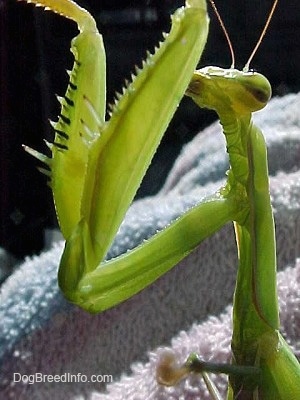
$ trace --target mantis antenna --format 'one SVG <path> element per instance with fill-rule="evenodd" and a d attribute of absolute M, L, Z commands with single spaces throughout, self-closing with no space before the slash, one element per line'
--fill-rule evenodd
<path fill-rule="evenodd" d="M 231 60 L 232 60 L 230 69 L 231 68 L 233 69 L 235 65 L 235 57 L 233 48 L 232 43 L 230 39 L 229 35 L 227 31 L 224 23 L 222 19 L 214 1 L 212 0 L 210 0 L 211 5 L 219 21 L 221 27 L 223 31 L 227 41 L 231 55 Z"/>
<path fill-rule="evenodd" d="M 244 72 L 247 72 L 249 69 L 250 63 L 252 60 L 264 37 L 268 28 L 274 13 L 277 5 L 278 4 L 278 0 L 274 0 L 274 2 L 271 9 L 264 27 L 262 32 L 251 54 L 243 69 Z"/>
<path fill-rule="evenodd" d="M 265 35 L 270 23 L 278 3 L 278 0 L 274 0 L 273 4 L 271 9 L 264 27 L 260 36 L 250 56 L 243 69 L 244 72 L 248 72 L 250 64 L 262 41 Z M 231 55 L 232 62 L 230 68 L 234 68 L 235 64 L 235 58 L 232 43 L 229 36 L 224 23 L 222 19 L 215 3 L 214 0 L 209 0 L 214 11 L 218 19 L 227 41 Z"/>

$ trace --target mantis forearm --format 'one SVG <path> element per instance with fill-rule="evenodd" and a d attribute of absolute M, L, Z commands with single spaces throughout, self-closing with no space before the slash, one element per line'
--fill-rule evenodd
<path fill-rule="evenodd" d="M 136 248 L 115 259 L 101 264 L 93 271 L 88 271 L 88 266 L 84 264 L 86 257 L 81 257 L 79 262 L 78 253 L 89 247 L 87 243 L 82 247 L 82 239 L 89 237 L 88 232 L 79 232 L 67 242 L 59 273 L 59 284 L 68 298 L 90 312 L 99 312 L 111 307 L 130 297 L 150 284 L 176 264 L 188 254 L 204 239 L 218 230 L 226 223 L 237 217 L 236 205 L 233 198 L 223 198 L 218 192 L 216 195 L 191 209 L 153 237 Z M 73 279 L 74 270 L 77 270 L 76 279 Z M 87 223 L 81 229 L 88 230 Z M 70 282 L 74 281 L 74 285 L 71 290 Z M 69 267 L 73 264 L 73 268 Z"/>
<path fill-rule="evenodd" d="M 118 94 L 109 121 L 104 122 L 105 86 L 100 89 L 102 94 L 98 99 L 94 99 L 95 90 L 99 90 L 98 84 L 105 82 L 105 55 L 101 36 L 91 15 L 69 0 L 33 0 L 34 3 L 47 7 L 77 22 L 80 33 L 72 42 L 72 50 L 75 56 L 75 62 L 67 92 L 64 98 L 60 99 L 62 106 L 60 118 L 54 126 L 56 138 L 52 147 L 52 159 L 46 161 L 51 170 L 51 184 L 60 226 L 67 243 L 60 267 L 59 274 L 60 286 L 69 298 L 86 274 L 90 274 L 104 259 L 162 137 L 184 93 L 204 48 L 208 32 L 208 19 L 205 0 L 187 0 L 185 7 L 180 8 L 173 14 L 171 30 L 153 54 L 148 53 L 142 69 L 137 69 L 136 76 L 132 75 L 132 82 L 126 84 L 122 94 Z M 45 157 L 30 151 L 44 162 Z M 147 286 L 139 280 L 139 287 Z M 137 251 L 139 257 L 144 251 Z M 92 55 L 88 53 L 92 47 Z"/>
<path fill-rule="evenodd" d="M 201 55 L 206 39 L 208 28 L 208 20 L 206 12 L 206 1 L 199 0 L 176 11 L 172 18 L 172 27 L 169 34 L 152 56 L 149 54 L 143 66 L 118 98 L 113 108 L 113 114 L 101 133 L 100 137 L 90 149 L 88 166 L 82 203 L 82 215 L 88 223 L 92 238 L 94 251 L 98 263 L 104 258 L 129 207 L 167 126 L 175 111 L 184 93 L 194 69 Z"/>

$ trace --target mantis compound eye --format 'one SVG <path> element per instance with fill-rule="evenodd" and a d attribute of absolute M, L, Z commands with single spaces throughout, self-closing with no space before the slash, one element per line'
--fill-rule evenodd
<path fill-rule="evenodd" d="M 252 112 L 262 108 L 267 104 L 271 97 L 272 92 L 270 83 L 263 75 L 252 71 L 243 73 L 239 76 L 237 76 L 237 80 L 241 85 L 243 87 L 244 91 L 248 93 L 250 98 L 248 101 L 253 103 L 253 107 Z"/>

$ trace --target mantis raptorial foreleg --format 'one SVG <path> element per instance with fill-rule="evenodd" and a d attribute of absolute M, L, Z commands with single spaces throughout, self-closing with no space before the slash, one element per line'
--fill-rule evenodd
<path fill-rule="evenodd" d="M 103 101 L 95 104 L 85 80 L 92 75 L 89 69 L 103 58 L 103 48 L 100 36 L 95 27 L 92 17 L 73 2 L 66 0 L 33 1 L 76 21 L 81 31 L 77 38 L 73 39 L 72 50 L 77 56 L 71 76 L 66 98 L 62 100 L 62 110 L 60 118 L 54 126 L 56 133 L 50 161 L 42 155 L 34 153 L 51 168 L 51 183 L 60 225 L 66 240 L 66 245 L 59 269 L 59 284 L 67 298 L 91 312 L 97 312 L 112 306 L 129 297 L 149 284 L 192 250 L 198 242 L 231 219 L 235 207 L 232 201 L 221 199 L 218 194 L 202 205 L 199 212 L 192 210 L 173 227 L 162 233 L 155 240 L 144 244 L 136 250 L 106 264 L 101 264 L 110 246 L 166 128 L 187 86 L 204 47 L 208 31 L 208 20 L 205 0 L 186 0 L 186 6 L 177 10 L 172 17 L 172 29 L 153 55 L 149 54 L 141 69 L 118 97 L 109 122 L 103 122 Z M 217 211 L 215 220 L 207 218 L 202 225 L 194 229 L 189 228 L 199 213 L 207 214 L 215 206 Z M 85 49 L 86 37 L 91 41 L 95 49 L 101 41 L 101 48 L 91 56 L 84 54 L 82 59 L 78 43 Z M 101 63 L 100 71 L 93 71 L 94 82 L 102 82 L 105 71 Z M 180 230 L 186 230 L 190 237 L 186 242 L 180 234 Z M 154 267 L 150 262 L 152 253 L 157 254 Z M 63 184 L 67 180 L 71 187 Z M 95 113 L 100 116 L 93 119 Z M 163 240 L 167 246 L 162 247 Z M 73 198 L 74 206 L 70 203 Z"/>
<path fill-rule="evenodd" d="M 72 71 L 69 71 L 70 81 L 65 96 L 60 98 L 61 112 L 57 122 L 52 122 L 55 134 L 54 144 L 48 144 L 51 150 L 51 159 L 26 147 L 29 152 L 36 156 L 51 169 L 50 179 L 57 215 L 62 233 L 65 238 L 69 237 L 81 218 L 82 198 L 90 148 L 92 143 L 97 139 L 104 123 L 106 108 L 106 65 L 105 52 L 102 38 L 98 31 L 94 20 L 89 13 L 72 1 L 58 0 L 29 1 L 46 8 L 73 20 L 77 23 L 80 31 L 79 35 L 72 40 L 71 49 L 75 59 Z M 89 104 L 91 104 L 95 113 L 91 112 Z"/>

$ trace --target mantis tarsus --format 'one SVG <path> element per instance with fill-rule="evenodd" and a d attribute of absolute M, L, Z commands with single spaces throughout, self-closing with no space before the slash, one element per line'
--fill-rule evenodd
<path fill-rule="evenodd" d="M 203 50 L 208 32 L 208 20 L 205 0 L 186 0 L 186 5 L 173 14 L 171 31 L 153 55 L 148 54 L 146 61 L 116 100 L 109 121 L 105 121 L 105 53 L 102 39 L 90 14 L 70 0 L 26 0 L 51 10 L 75 21 L 80 31 L 79 35 L 71 41 L 75 61 L 66 95 L 59 99 L 62 107 L 58 122 L 52 123 L 55 131 L 54 143 L 49 145 L 53 156 L 49 158 L 27 147 L 25 149 L 46 164 L 61 229 L 66 241 L 58 275 L 59 285 L 67 298 L 90 312 L 100 312 L 121 302 L 144 288 L 164 273 L 190 252 L 204 239 L 230 221 L 234 221 L 239 254 L 239 267 L 234 300 L 233 365 L 223 366 L 204 363 L 193 354 L 181 368 L 172 369 L 170 359 L 158 368 L 158 380 L 165 384 L 173 384 L 188 372 L 199 372 L 203 374 L 213 397 L 219 398 L 205 371 L 223 372 L 229 375 L 228 399 L 300 399 L 300 366 L 277 329 L 279 325 L 276 286 L 276 267 L 273 217 L 269 195 L 266 147 L 262 134 L 251 122 L 251 113 L 264 107 L 271 96 L 271 86 L 264 76 L 249 70 L 250 58 L 243 72 L 236 70 L 233 65 L 227 70 L 216 67 L 207 67 L 194 72 Z M 132 251 L 107 262 L 103 261 L 166 128 L 181 98 L 186 92 L 199 106 L 215 110 L 219 116 L 227 142 L 230 164 L 226 185 L 213 195 L 191 209 L 158 234 Z M 140 120 L 143 130 L 135 131 Z"/>

